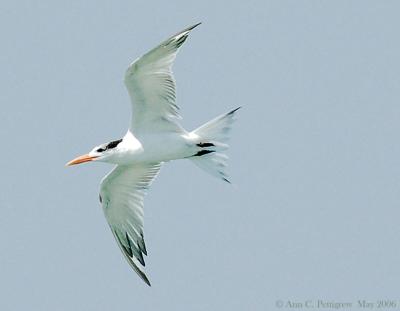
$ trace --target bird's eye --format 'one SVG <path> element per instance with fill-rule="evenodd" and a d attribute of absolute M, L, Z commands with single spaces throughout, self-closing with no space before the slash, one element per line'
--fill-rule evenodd
<path fill-rule="evenodd" d="M 99 148 L 95 151 L 98 152 L 103 152 L 106 150 L 102 148 Z"/>

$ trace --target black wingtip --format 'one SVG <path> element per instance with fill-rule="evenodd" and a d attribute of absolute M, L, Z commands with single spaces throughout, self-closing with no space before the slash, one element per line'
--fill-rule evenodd
<path fill-rule="evenodd" d="M 198 26 L 202 24 L 202 22 L 198 22 L 200 23 L 197 23 L 187 28 L 186 31 L 190 31 Z"/>
<path fill-rule="evenodd" d="M 228 114 L 232 114 L 236 112 L 237 111 L 243 107 L 241 106 L 238 107 L 229 112 Z"/>
<path fill-rule="evenodd" d="M 136 271 L 142 280 L 150 287 L 151 287 L 151 283 L 150 282 L 146 275 L 139 269 L 137 268 L 139 267 L 133 266 L 135 271 Z"/>
<path fill-rule="evenodd" d="M 143 232 L 141 232 L 140 235 L 141 235 L 141 239 L 139 239 L 137 243 L 141 251 L 147 256 L 147 250 L 145 244 Z"/>
<path fill-rule="evenodd" d="M 198 23 L 188 27 L 177 34 L 185 33 L 188 32 L 192 30 L 203 23 L 200 22 Z"/>
<path fill-rule="evenodd" d="M 190 31 L 201 24 L 202 23 L 198 23 L 194 25 L 189 27 L 188 27 L 181 31 L 176 34 L 169 39 L 167 40 L 165 44 L 170 44 L 172 39 L 175 43 L 177 48 L 181 47 L 186 40 L 188 36 Z"/>
<path fill-rule="evenodd" d="M 148 286 L 151 287 L 151 283 L 150 282 L 147 278 L 146 276 L 144 279 L 143 277 L 143 279 Z"/>
<path fill-rule="evenodd" d="M 226 182 L 230 184 L 232 184 L 231 181 L 224 177 L 222 179 Z"/>

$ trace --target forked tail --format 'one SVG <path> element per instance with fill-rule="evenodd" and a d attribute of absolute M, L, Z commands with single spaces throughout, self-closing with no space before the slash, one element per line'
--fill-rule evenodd
<path fill-rule="evenodd" d="M 196 146 L 199 147 L 198 152 L 190 158 L 196 165 L 212 175 L 230 183 L 226 171 L 228 156 L 223 152 L 228 149 L 229 145 L 227 143 L 230 137 L 230 133 L 232 125 L 235 120 L 235 112 L 242 107 L 239 107 L 206 123 L 198 128 L 191 132 L 199 137 L 199 141 Z"/>

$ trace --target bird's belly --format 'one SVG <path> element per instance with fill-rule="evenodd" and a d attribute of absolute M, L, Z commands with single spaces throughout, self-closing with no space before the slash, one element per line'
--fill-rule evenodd
<path fill-rule="evenodd" d="M 149 134 L 138 138 L 142 145 L 142 151 L 135 156 L 135 161 L 142 162 L 164 162 L 184 158 L 193 155 L 193 144 L 181 135 L 175 134 L 166 134 L 162 135 L 158 134 Z"/>

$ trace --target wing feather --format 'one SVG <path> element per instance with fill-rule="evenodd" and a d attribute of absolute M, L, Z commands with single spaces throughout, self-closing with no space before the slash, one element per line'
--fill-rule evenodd
<path fill-rule="evenodd" d="M 118 165 L 102 180 L 100 190 L 100 196 L 104 213 L 114 236 L 127 261 L 143 280 L 150 286 L 150 283 L 144 272 L 145 261 L 142 254 L 147 255 L 147 251 L 145 245 L 143 231 L 143 218 L 144 214 L 143 207 L 143 200 L 146 193 L 152 182 L 159 172 L 161 165 L 159 162 L 154 164 L 140 165 Z"/>
<path fill-rule="evenodd" d="M 129 93 L 132 104 L 132 117 L 130 130 L 135 133 L 146 132 L 163 132 L 167 131 L 176 132 L 182 132 L 184 131 L 178 122 L 181 118 L 179 114 L 179 108 L 176 104 L 175 80 L 172 73 L 172 68 L 173 62 L 180 48 L 187 38 L 191 30 L 200 24 L 200 23 L 187 28 L 168 39 L 133 62 L 128 68 L 126 72 L 124 81 Z"/>

